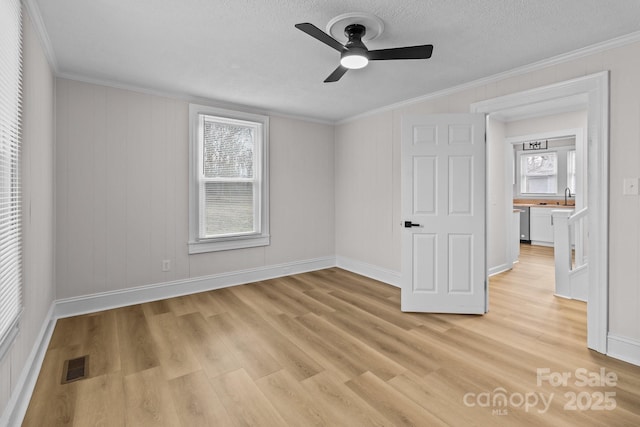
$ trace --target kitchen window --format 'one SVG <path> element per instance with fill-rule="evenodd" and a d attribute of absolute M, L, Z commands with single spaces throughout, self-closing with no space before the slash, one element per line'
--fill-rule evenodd
<path fill-rule="evenodd" d="M 190 108 L 190 173 L 191 177 L 190 196 L 190 230 L 189 253 L 198 253 L 268 245 L 270 241 L 268 215 L 268 117 L 192 104 Z"/>
<path fill-rule="evenodd" d="M 545 152 L 541 153 L 521 154 L 520 159 L 521 163 L 520 168 L 521 173 L 520 180 L 521 186 L 520 190 L 521 194 L 550 194 L 555 195 L 557 192 L 558 160 L 556 152 Z"/>

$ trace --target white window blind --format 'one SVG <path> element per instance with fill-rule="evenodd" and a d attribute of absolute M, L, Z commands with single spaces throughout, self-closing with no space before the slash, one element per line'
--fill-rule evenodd
<path fill-rule="evenodd" d="M 22 308 L 21 280 L 22 276 L 21 259 L 21 200 L 20 177 L 20 149 L 22 86 L 22 19 L 21 4 L 19 0 L 0 0 L 0 359 L 4 354 L 17 332 L 17 324 Z"/>

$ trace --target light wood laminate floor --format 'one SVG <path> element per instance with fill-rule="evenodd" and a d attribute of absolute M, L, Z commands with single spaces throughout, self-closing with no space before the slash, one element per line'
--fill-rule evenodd
<path fill-rule="evenodd" d="M 569 426 L 640 426 L 640 368 L 604 356 L 586 349 L 586 304 L 553 297 L 553 260 L 552 249 L 522 245 L 521 261 L 512 271 L 490 278 L 490 313 L 483 316 L 400 313 L 400 290 L 337 268 L 58 320 L 25 420 L 24 426 L 322 426 L 472 426 L 528 425 Z M 89 354 L 89 378 L 68 384 L 60 385 L 64 360 Z M 603 373 L 610 376 L 606 385 L 593 379 Z M 563 376 L 571 375 L 563 385 L 559 380 Z M 593 380 L 583 384 L 583 376 Z"/>

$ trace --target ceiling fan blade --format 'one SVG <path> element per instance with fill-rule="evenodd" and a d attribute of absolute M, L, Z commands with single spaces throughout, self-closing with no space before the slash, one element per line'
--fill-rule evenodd
<path fill-rule="evenodd" d="M 338 81 L 348 70 L 349 69 L 340 65 L 324 80 L 325 83 Z"/>
<path fill-rule="evenodd" d="M 345 49 L 343 45 L 332 37 L 324 32 L 320 29 L 314 25 L 310 23 L 301 23 L 295 25 L 295 27 L 329 46 L 341 52 Z"/>
<path fill-rule="evenodd" d="M 395 48 L 375 50 L 368 51 L 369 60 L 388 60 L 411 59 L 427 59 L 431 57 L 433 49 L 433 45 L 422 45 L 416 46 Z"/>

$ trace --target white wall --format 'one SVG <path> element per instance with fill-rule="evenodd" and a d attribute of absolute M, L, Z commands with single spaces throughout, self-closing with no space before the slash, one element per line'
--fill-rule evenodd
<path fill-rule="evenodd" d="M 397 270 L 395 263 L 400 247 L 399 241 L 394 238 L 395 223 L 400 221 L 395 208 L 399 199 L 394 195 L 393 144 L 391 129 L 387 124 L 393 116 L 389 113 L 355 122 L 350 126 L 340 126 L 336 128 L 336 146 L 335 150 L 336 180 L 335 190 L 336 220 L 335 230 L 337 253 L 343 257 L 363 261 L 383 269 Z"/>
<path fill-rule="evenodd" d="M 334 126 L 275 116 L 270 118 L 270 198 L 271 246 L 193 255 L 187 253 L 188 228 L 188 104 L 183 101 L 58 78 L 56 88 L 56 267 L 57 295 L 60 299 L 276 264 L 332 256 L 334 252 L 334 144 Z M 161 272 L 163 259 L 171 260 L 171 272 Z"/>
<path fill-rule="evenodd" d="M 574 129 L 578 128 L 583 129 L 586 133 L 587 127 L 587 110 L 554 114 L 550 115 L 526 119 L 510 121 L 505 123 L 505 137 L 513 137 L 570 129 Z"/>
<path fill-rule="evenodd" d="M 356 228 L 349 230 L 348 237 L 341 236 L 341 226 L 336 227 L 336 251 L 338 256 L 345 256 L 357 261 L 400 271 L 400 118 L 405 113 L 452 113 L 469 112 L 472 103 L 607 70 L 611 70 L 610 93 L 610 296 L 610 332 L 640 342 L 640 265 L 637 261 L 640 257 L 640 197 L 622 195 L 623 177 L 640 177 L 640 60 L 640 43 L 635 43 L 558 64 L 542 69 L 436 98 L 351 120 L 336 127 L 336 188 L 340 189 L 336 196 L 336 216 L 338 224 L 358 218 L 362 221 Z M 363 179 L 363 154 L 368 159 L 380 159 L 376 167 L 386 172 L 385 178 L 390 185 L 380 186 L 375 179 Z M 391 200 L 391 214 L 364 216 L 373 204 L 388 213 Z M 391 141 L 377 142 L 381 137 L 391 135 Z M 372 241 L 371 234 L 375 234 L 382 230 L 377 239 Z M 369 242 L 366 246 L 355 242 Z M 387 257 L 381 260 L 380 253 Z"/>
<path fill-rule="evenodd" d="M 55 296 L 55 288 L 53 280 L 53 192 L 53 152 L 54 82 L 52 73 L 27 14 L 23 11 L 24 40 L 23 44 L 24 54 L 22 159 L 23 199 L 23 291 L 24 309 L 20 324 L 20 333 L 8 353 L 0 363 L 0 414 L 4 413 L 11 395 L 16 391 L 16 384 L 26 365 L 27 359 L 38 340 L 40 332 L 47 319 L 47 314 Z"/>
<path fill-rule="evenodd" d="M 512 234 L 510 228 L 512 220 L 511 211 L 507 208 L 512 206 L 512 200 L 506 197 L 505 190 L 507 175 L 505 141 L 505 124 L 499 121 L 490 118 L 487 123 L 487 148 L 486 152 L 487 160 L 487 215 L 486 219 L 487 229 L 487 266 L 489 274 L 496 273 L 512 267 L 511 249 L 507 243 L 507 236 Z"/>

